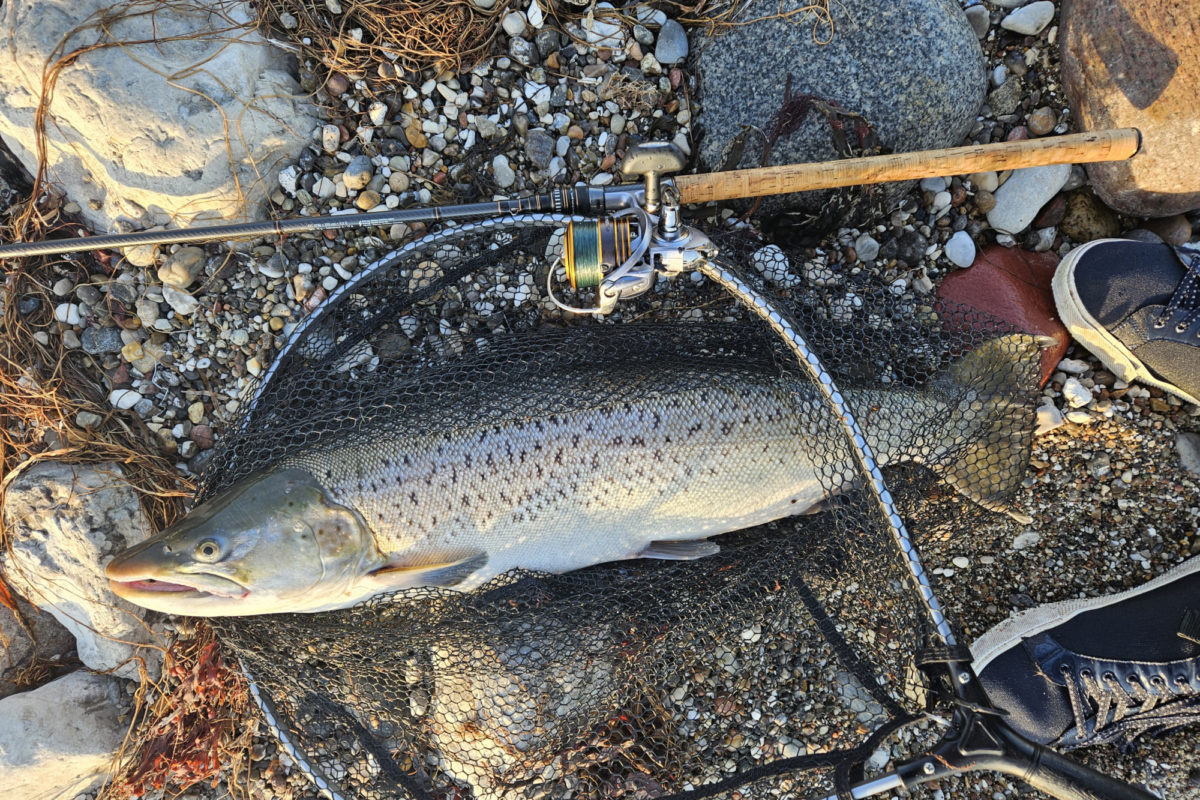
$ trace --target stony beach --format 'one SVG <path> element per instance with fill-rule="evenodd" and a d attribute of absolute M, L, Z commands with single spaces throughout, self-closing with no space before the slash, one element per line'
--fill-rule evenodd
<path fill-rule="evenodd" d="M 718 66 L 735 69 L 753 43 L 729 30 L 711 40 L 701 26 L 680 26 L 673 5 L 606 8 L 603 2 L 559 19 L 537 1 L 497 12 L 493 55 L 475 66 L 409 75 L 386 58 L 362 76 L 331 72 L 284 38 L 300 88 L 318 111 L 299 157 L 277 163 L 267 202 L 275 217 L 341 214 L 505 197 L 581 182 L 602 186 L 621 181 L 618 156 L 637 140 L 667 140 L 708 166 L 739 148 L 757 159 L 759 142 L 733 142 L 725 107 L 705 107 L 723 92 Z M 426 228 L 398 226 L 241 242 L 142 248 L 62 264 L 48 289 L 54 323 L 37 330 L 38 343 L 59 346 L 86 364 L 106 390 L 114 415 L 80 413 L 70 422 L 83 431 L 136 418 L 187 479 L 201 475 L 246 396 L 300 321 L 353 276 Z M 1072 344 L 1044 387 L 1032 460 L 1016 503 L 1033 524 L 990 515 L 977 529 L 921 545 L 939 595 L 972 639 L 1013 613 L 1048 601 L 1096 596 L 1132 587 L 1200 552 L 1200 410 L 1156 389 L 1122 383 L 1081 347 Z M 967 270 L 991 246 L 1062 256 L 1080 243 L 1145 227 L 1168 242 L 1194 240 L 1193 218 L 1177 214 L 1147 224 L 1113 211 L 1091 192 L 1081 166 L 927 179 L 851 200 L 846 219 L 795 247 L 787 265 L 763 251 L 751 263 L 769 282 L 818 296 L 832 309 L 855 310 L 870 291 L 883 288 L 916 306 L 931 302 L 946 276 Z M 957 114 L 958 133 L 945 145 L 1012 141 L 1066 133 L 1077 128 L 1067 104 L 1059 53 L 1059 2 L 971 2 L 962 16 L 955 4 L 915 3 L 908 25 L 949 26 L 978 42 L 983 60 L 964 64 L 937 52 L 911 70 L 965 82 L 909 116 L 914 149 L 941 145 L 919 138 L 956 108 L 974 109 L 980 87 L 966 80 L 982 70 L 985 86 L 980 111 Z M 786 647 L 749 630 L 739 651 L 671 693 L 675 718 L 698 731 L 745 722 L 728 740 L 729 762 L 712 765 L 714 777 L 770 749 L 786 757 L 807 751 L 787 730 L 813 709 L 737 701 L 738 693 Z M 1187 729 L 1128 749 L 1097 748 L 1077 754 L 1097 769 L 1149 787 L 1161 797 L 1200 797 L 1200 744 Z M 225 771 L 217 786 L 193 786 L 182 798 L 316 798 L 319 793 L 261 729 L 240 772 Z M 467 335 L 510 314 L 564 318 L 530 278 L 497 292 L 481 291 L 421 324 L 442 334 Z M 1013 780 L 977 773 L 917 790 L 915 797 L 992 799 L 1038 797 Z M 704 318 L 715 289 L 688 278 L 666 300 Z M 830 716 L 872 713 L 870 696 L 813 692 Z M 868 771 L 883 769 L 912 745 L 907 733 L 873 755 Z M 728 229 L 737 223 L 732 209 L 697 210 L 697 224 Z M 819 15 L 789 20 L 793 37 L 816 37 L 823 29 Z M 832 147 L 827 118 L 818 112 L 807 119 L 818 148 Z M 162 642 L 175 629 L 174 621 L 153 620 L 150 639 Z M 81 214 L 88 199 L 61 197 L 65 214 Z M 833 158 L 837 150 L 809 155 L 783 147 L 780 158 Z M 46 309 L 34 297 L 18 313 L 34 315 Z M 913 27 L 888 32 L 903 40 L 922 35 Z M 783 86 L 769 86 L 773 105 L 784 100 Z M 119 686 L 128 696 L 137 682 L 126 673 Z M 885 103 L 892 85 L 875 86 Z M 704 62 L 707 47 L 724 54 Z M 827 675 L 849 690 L 846 676 Z"/>

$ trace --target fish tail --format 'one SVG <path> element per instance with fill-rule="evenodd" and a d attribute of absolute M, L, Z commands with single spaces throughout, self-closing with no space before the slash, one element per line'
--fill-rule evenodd
<path fill-rule="evenodd" d="M 1011 334 L 989 340 L 968 353 L 934 381 L 950 401 L 951 417 L 939 436 L 938 457 L 925 461 L 939 477 L 961 494 L 985 508 L 1006 514 L 1027 525 L 1032 518 L 1013 509 L 1011 499 L 1023 480 L 1030 456 L 1035 425 L 1035 397 L 1042 349 L 1047 346 L 1047 337 L 1022 334 Z"/>

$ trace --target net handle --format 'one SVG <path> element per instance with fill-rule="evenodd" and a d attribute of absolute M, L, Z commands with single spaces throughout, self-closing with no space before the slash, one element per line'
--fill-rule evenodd
<path fill-rule="evenodd" d="M 714 260 L 704 259 L 698 264 L 698 271 L 730 293 L 759 317 L 788 345 L 804 369 L 820 389 L 827 403 L 834 409 L 852 446 L 852 450 L 862 473 L 868 477 L 868 484 L 891 529 L 895 541 L 904 557 L 909 574 L 920 597 L 923 608 L 941 644 L 951 648 L 956 642 L 944 612 L 934 593 L 915 546 L 896 508 L 878 465 L 862 431 L 831 375 L 825 370 L 818 357 L 808 346 L 790 315 L 747 283 L 738 273 Z"/>

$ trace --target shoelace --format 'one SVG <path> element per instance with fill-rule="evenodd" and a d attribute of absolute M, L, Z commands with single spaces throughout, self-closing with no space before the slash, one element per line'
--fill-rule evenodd
<path fill-rule="evenodd" d="M 1166 680 L 1160 678 L 1152 681 L 1152 692 L 1139 682 L 1133 682 L 1128 689 L 1111 672 L 1098 677 L 1085 668 L 1076 674 L 1065 663 L 1060 669 L 1066 684 L 1075 722 L 1073 748 L 1100 744 L 1117 743 L 1126 747 L 1137 737 L 1147 733 L 1156 735 L 1184 725 L 1200 722 L 1200 696 L 1186 681 L 1178 682 L 1170 690 Z"/>
<path fill-rule="evenodd" d="M 1181 310 L 1190 312 L 1175 326 L 1176 333 L 1183 333 L 1200 318 L 1200 251 L 1189 258 L 1186 264 L 1186 273 L 1160 315 L 1155 319 L 1154 328 L 1160 329 L 1166 326 L 1167 322 Z M 1176 248 L 1175 252 L 1183 259 L 1185 254 L 1181 248 Z M 1200 338 L 1199 330 L 1196 338 Z"/>

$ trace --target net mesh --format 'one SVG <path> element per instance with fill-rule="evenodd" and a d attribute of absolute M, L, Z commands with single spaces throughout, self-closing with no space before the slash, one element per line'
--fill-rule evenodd
<path fill-rule="evenodd" d="M 348 283 L 299 328 L 258 387 L 205 473 L 198 500 L 211 498 L 246 478 L 284 464 L 308 468 L 336 497 L 351 473 L 368 482 L 379 465 L 437 449 L 444 479 L 401 481 L 404 502 L 453 509 L 471 501 L 508 516 L 500 535 L 517 538 L 531 518 L 552 518 L 557 552 L 583 550 L 621 526 L 674 530 L 725 515 L 725 523 L 778 518 L 716 537 L 719 551 L 692 560 L 626 559 L 564 572 L 509 568 L 475 589 L 417 588 L 378 597 L 354 608 L 320 613 L 220 619 L 217 628 L 245 669 L 270 727 L 322 790 L 343 798 L 517 798 L 818 795 L 844 789 L 882 740 L 937 702 L 915 660 L 928 641 L 930 615 L 912 584 L 904 556 L 862 480 L 839 424 L 780 339 L 708 281 L 664 280 L 605 319 L 561 314 L 537 288 L 556 275 L 566 217 L 540 216 L 455 227 L 408 245 Z M 977 314 L 865 287 L 824 288 L 803 259 L 733 230 L 718 238 L 723 263 L 746 266 L 761 291 L 788 309 L 844 394 L 881 462 L 895 466 L 893 490 L 915 531 L 927 533 L 949 518 L 1001 508 L 1022 477 L 1031 435 L 1037 346 Z M 510 457 L 460 503 L 454 441 L 474 441 L 478 463 L 497 445 Z M 382 480 L 374 492 L 342 497 L 377 528 L 402 527 L 413 515 L 390 513 Z M 557 437 L 573 435 L 577 450 L 556 449 Z"/>

